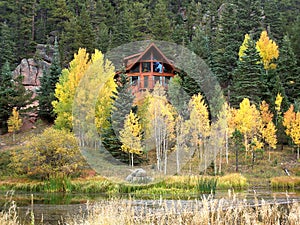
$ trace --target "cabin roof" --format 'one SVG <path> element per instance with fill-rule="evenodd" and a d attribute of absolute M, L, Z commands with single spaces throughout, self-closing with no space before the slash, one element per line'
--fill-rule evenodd
<path fill-rule="evenodd" d="M 142 57 L 148 53 L 152 48 L 155 50 L 156 50 L 160 57 L 163 61 L 163 62 L 169 64 L 174 70 L 175 68 L 172 62 L 162 53 L 162 51 L 154 44 L 156 43 L 152 43 L 142 52 L 138 53 L 125 57 L 124 60 L 126 66 L 126 70 L 130 70 L 133 66 L 135 64 L 142 59 Z M 162 60 L 157 60 L 160 61 Z"/>

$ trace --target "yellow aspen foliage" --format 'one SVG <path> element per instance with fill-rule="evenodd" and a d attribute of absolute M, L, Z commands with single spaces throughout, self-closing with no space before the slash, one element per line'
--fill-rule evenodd
<path fill-rule="evenodd" d="M 199 170 L 201 170 L 202 163 L 204 160 L 204 169 L 206 169 L 207 163 L 206 145 L 205 141 L 206 137 L 208 137 L 210 133 L 210 125 L 208 108 L 201 94 L 200 93 L 198 94 L 193 96 L 189 102 L 190 118 L 187 122 L 187 124 L 190 130 L 191 136 L 191 143 L 194 147 L 194 151 L 198 154 L 199 164 Z"/>
<path fill-rule="evenodd" d="M 295 145 L 297 145 L 297 159 L 299 159 L 299 155 L 300 141 L 300 112 L 297 112 L 295 118 L 295 119 L 292 124 L 290 132 L 290 135 L 289 135 L 292 139 Z"/>
<path fill-rule="evenodd" d="M 265 101 L 262 101 L 261 105 L 260 103 L 260 110 L 262 122 L 263 124 L 267 124 L 272 121 L 273 117 L 273 115 L 269 110 L 269 106 Z"/>
<path fill-rule="evenodd" d="M 283 124 L 286 128 L 285 132 L 286 132 L 287 135 L 291 137 L 292 141 L 297 145 L 297 159 L 299 159 L 300 138 L 300 112 L 294 112 L 294 107 L 292 104 L 289 109 L 284 114 Z"/>
<path fill-rule="evenodd" d="M 194 124 L 195 127 L 197 131 L 203 135 L 204 137 L 208 135 L 209 133 L 210 128 L 209 117 L 208 108 L 204 101 L 204 99 L 200 93 L 198 95 L 194 95 L 191 99 L 189 103 L 190 113 L 190 120 L 192 124 Z"/>
<path fill-rule="evenodd" d="M 271 148 L 275 149 L 276 147 L 277 142 L 276 131 L 276 127 L 274 123 L 273 122 L 273 115 L 269 110 L 269 106 L 264 100 L 260 105 L 260 112 L 261 120 L 260 131 L 263 139 Z"/>
<path fill-rule="evenodd" d="M 250 38 L 249 34 L 245 34 L 244 40 L 241 46 L 240 45 L 239 54 L 239 58 L 242 62 L 242 58 L 245 54 L 244 53 L 245 51 L 248 47 L 248 43 L 250 39 Z"/>
<path fill-rule="evenodd" d="M 236 127 L 236 129 L 240 131 L 243 134 L 244 138 L 244 146 L 247 154 L 249 148 L 248 144 L 250 140 L 256 136 L 259 132 L 259 129 L 261 121 L 260 115 L 254 104 L 250 104 L 250 102 L 248 98 L 244 98 L 242 102 L 240 103 L 240 107 L 235 114 L 234 123 Z"/>
<path fill-rule="evenodd" d="M 85 49 L 80 48 L 77 54 L 74 54 L 74 59 L 70 63 L 69 69 L 64 69 L 55 90 L 55 96 L 58 100 L 51 102 L 54 108 L 54 112 L 58 115 L 55 121 L 55 126 L 59 128 L 63 128 L 71 130 L 72 128 L 72 109 L 73 101 L 75 94 L 77 88 L 81 79 L 85 73 L 87 69 L 90 64 L 89 60 L 89 56 Z"/>
<path fill-rule="evenodd" d="M 263 143 L 260 141 L 259 141 L 257 137 L 254 137 L 251 144 L 253 150 L 255 151 L 263 148 Z"/>
<path fill-rule="evenodd" d="M 284 113 L 283 124 L 284 127 L 286 127 L 286 130 L 285 131 L 288 136 L 290 136 L 291 131 L 292 127 L 293 124 L 296 119 L 296 113 L 294 111 L 294 106 L 292 105 L 290 105 L 289 109 Z"/>
<path fill-rule="evenodd" d="M 157 166 L 157 171 L 164 171 L 165 175 L 167 172 L 167 160 L 170 143 L 174 138 L 175 118 L 174 120 L 175 115 L 175 111 L 171 104 L 168 103 L 166 96 L 164 87 L 157 83 L 155 86 L 153 91 L 151 95 L 148 99 L 149 102 L 147 115 L 149 116 L 149 121 L 150 121 L 149 125 L 151 133 L 150 135 L 153 139 L 153 143 L 155 143 L 156 154 Z"/>
<path fill-rule="evenodd" d="M 275 110 L 279 113 L 281 109 L 281 105 L 283 98 L 281 94 L 279 92 L 276 97 L 275 104 Z"/>
<path fill-rule="evenodd" d="M 22 125 L 22 120 L 19 116 L 19 112 L 17 111 L 16 107 L 14 107 L 12 113 L 12 114 L 9 118 L 7 122 L 8 126 L 8 132 L 13 133 L 13 141 L 15 141 L 15 133 L 20 130 L 20 129 Z"/>
<path fill-rule="evenodd" d="M 267 70 L 276 68 L 276 64 L 272 62 L 279 57 L 279 52 L 277 44 L 272 40 L 268 37 L 267 31 L 262 31 L 260 38 L 256 43 L 256 47 L 258 51 L 259 52 L 263 62 L 264 68 Z"/>
<path fill-rule="evenodd" d="M 142 152 L 141 139 L 141 126 L 139 123 L 138 118 L 131 110 L 130 112 L 126 117 L 124 124 L 124 128 L 120 131 L 120 139 L 122 143 L 121 150 L 128 153 L 131 155 L 131 164 L 133 168 L 133 155 L 136 154 L 141 154 Z"/>

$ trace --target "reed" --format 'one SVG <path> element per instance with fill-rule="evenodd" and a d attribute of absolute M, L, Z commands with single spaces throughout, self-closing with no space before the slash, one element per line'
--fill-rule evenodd
<path fill-rule="evenodd" d="M 175 225 L 184 224 L 217 224 L 219 225 L 228 224 L 288 224 L 293 225 L 300 224 L 300 205 L 297 203 L 293 203 L 283 206 L 275 203 L 271 204 L 261 200 L 257 206 L 245 200 L 237 200 L 234 195 L 231 199 L 214 199 L 211 197 L 205 198 L 200 201 L 194 201 L 189 204 L 185 204 L 179 201 L 173 202 L 162 200 L 152 203 L 150 207 L 146 204 L 138 205 L 132 201 L 118 200 L 105 200 L 88 206 L 88 212 L 82 215 L 78 215 L 74 218 L 69 218 L 67 224 L 72 225 L 82 225 L 87 224 L 91 225 L 129 224 L 127 225 L 136 224 L 171 224 Z"/>
<path fill-rule="evenodd" d="M 247 187 L 248 185 L 247 180 L 245 177 L 238 173 L 232 173 L 234 174 L 230 174 L 220 177 L 219 176 L 217 187 L 217 189 L 221 189 L 225 190 L 228 189 L 241 190 Z"/>
<path fill-rule="evenodd" d="M 299 188 L 300 186 L 300 177 L 280 176 L 282 177 L 277 177 L 271 178 L 271 187 L 275 189 L 284 189 L 284 190 L 288 189 L 292 189 Z"/>

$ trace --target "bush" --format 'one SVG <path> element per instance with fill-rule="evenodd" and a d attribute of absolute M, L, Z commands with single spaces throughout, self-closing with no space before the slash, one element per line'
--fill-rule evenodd
<path fill-rule="evenodd" d="M 20 173 L 24 172 L 28 175 L 35 178 L 49 180 L 50 177 L 58 177 L 71 176 L 75 174 L 79 174 L 78 171 L 80 167 L 84 162 L 83 158 L 80 153 L 79 147 L 76 139 L 73 134 L 67 131 L 63 130 L 58 130 L 51 128 L 47 128 L 43 133 L 39 135 L 32 139 L 30 143 L 23 149 L 19 151 L 14 153 L 12 160 L 12 166 Z"/>

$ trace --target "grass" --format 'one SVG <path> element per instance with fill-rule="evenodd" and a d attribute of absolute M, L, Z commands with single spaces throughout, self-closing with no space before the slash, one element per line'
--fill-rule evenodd
<path fill-rule="evenodd" d="M 227 189 L 241 190 L 246 188 L 248 185 L 247 180 L 245 177 L 238 173 L 232 173 L 234 174 L 230 174 L 220 177 L 219 176 L 217 188 L 220 189 L 226 190 Z"/>
<path fill-rule="evenodd" d="M 288 189 L 292 189 L 299 188 L 300 186 L 300 177 L 280 176 L 282 177 L 275 177 L 271 178 L 271 187 L 275 189 L 281 189 L 285 190 Z"/>
<path fill-rule="evenodd" d="M 130 194 L 137 197 L 156 198 L 162 195 L 171 198 L 188 198 L 192 196 L 196 197 L 205 193 L 215 193 L 216 189 L 224 189 L 222 190 L 233 189 L 238 190 L 246 187 L 246 180 L 241 174 L 233 174 L 222 177 L 202 176 L 170 176 L 162 180 L 162 179 L 150 184 L 133 184 L 122 182 L 114 182 L 108 179 L 99 176 L 88 178 L 79 178 L 75 179 L 63 178 L 52 178 L 47 181 L 43 181 L 31 180 L 27 178 L 23 178 L 7 179 L 3 181 L 0 181 L 0 190 L 11 190 L 31 192 L 42 192 L 51 193 L 55 192 L 74 193 L 103 193 L 112 196 L 122 194 Z"/>
<path fill-rule="evenodd" d="M 195 201 L 185 204 L 179 201 L 174 202 L 159 201 L 147 206 L 143 204 L 136 206 L 132 201 L 116 200 L 105 200 L 92 205 L 88 208 L 88 212 L 84 215 L 77 215 L 77 217 L 68 219 L 67 224 L 72 225 L 79 225 L 88 224 L 90 225 L 113 224 L 175 224 L 236 224 L 300 224 L 300 204 L 294 203 L 284 206 L 275 203 L 271 204 L 267 203 L 262 200 L 258 205 L 253 205 L 245 200 L 238 201 L 234 197 L 228 200 L 221 199 L 217 200 L 209 197 L 200 201 Z"/>

